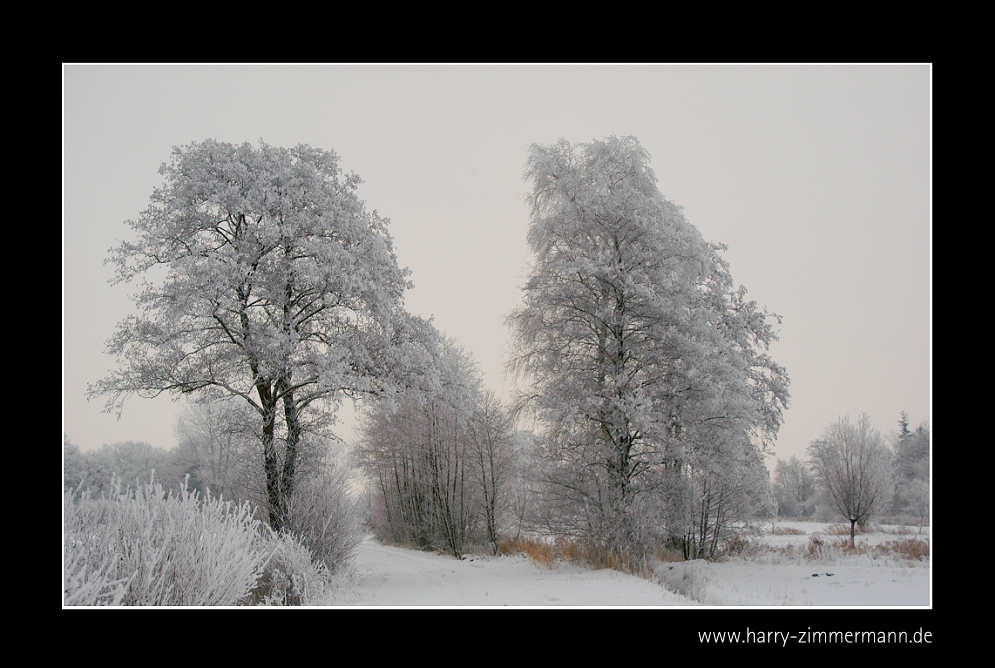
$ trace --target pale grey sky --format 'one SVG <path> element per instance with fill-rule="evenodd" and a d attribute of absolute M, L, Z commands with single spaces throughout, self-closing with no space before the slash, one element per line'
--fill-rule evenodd
<path fill-rule="evenodd" d="M 759 303 L 784 317 L 771 355 L 789 371 L 792 397 L 774 454 L 803 456 L 806 445 L 840 416 L 866 412 L 881 432 L 894 431 L 901 409 L 917 424 L 930 418 L 931 394 L 931 66 L 922 65 L 75 65 L 63 66 L 63 434 L 86 450 L 122 440 L 142 440 L 163 448 L 175 445 L 173 424 L 184 403 L 131 398 L 120 421 L 84 396 L 87 384 L 102 378 L 115 363 L 103 350 L 117 323 L 132 311 L 131 286 L 110 286 L 106 252 L 131 231 L 123 223 L 143 211 L 173 147 L 210 138 L 232 143 L 307 144 L 338 153 L 341 167 L 365 179 L 359 193 L 370 208 L 389 218 L 399 262 L 413 271 L 407 309 L 434 321 L 475 356 L 491 389 L 506 395 L 512 386 L 502 373 L 510 335 L 503 318 L 516 305 L 528 261 L 526 185 L 521 178 L 529 144 L 632 135 L 649 151 L 662 194 L 679 205 L 708 241 L 724 243 L 733 278 Z"/>

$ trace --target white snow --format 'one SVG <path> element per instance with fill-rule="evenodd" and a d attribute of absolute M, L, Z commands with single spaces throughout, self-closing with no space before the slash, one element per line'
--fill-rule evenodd
<path fill-rule="evenodd" d="M 522 555 L 493 557 L 485 556 L 468 556 L 463 560 L 437 554 L 380 545 L 368 537 L 360 547 L 352 571 L 329 603 L 337 605 L 384 606 L 679 606 L 689 604 L 686 598 L 672 593 L 652 582 L 611 570 L 590 570 L 559 562 L 551 569 L 538 566 Z"/>
<path fill-rule="evenodd" d="M 656 564 L 656 582 L 610 570 L 591 570 L 559 561 L 550 570 L 521 555 L 495 557 L 471 555 L 462 560 L 443 555 L 381 545 L 369 537 L 363 541 L 353 564 L 322 604 L 338 606 L 451 607 L 540 607 L 561 606 L 587 607 L 820 606 L 927 607 L 931 605 L 929 557 L 919 562 L 887 556 L 831 554 L 815 561 L 768 551 L 746 558 L 736 557 L 714 562 L 697 561 Z M 827 524 L 807 523 L 778 523 L 804 529 L 805 535 L 757 537 L 770 545 L 807 544 L 812 533 L 824 531 Z M 872 544 L 909 537 L 878 533 L 858 536 L 858 543 Z"/>

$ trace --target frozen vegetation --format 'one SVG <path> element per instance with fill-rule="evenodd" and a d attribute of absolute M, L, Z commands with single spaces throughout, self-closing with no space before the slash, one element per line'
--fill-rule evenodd
<path fill-rule="evenodd" d="M 108 345 L 120 367 L 89 390 L 116 411 L 129 396 L 184 395 L 196 400 L 177 426 L 178 448 L 168 453 L 140 443 L 120 443 L 89 454 L 64 442 L 64 605 L 581 606 L 929 606 L 929 425 L 912 432 L 904 415 L 890 449 L 865 417 L 832 425 L 808 449 L 809 461 L 778 462 L 773 485 L 764 462 L 789 406 L 789 375 L 768 353 L 781 318 L 748 299 L 719 252 L 657 188 L 647 153 L 633 137 L 611 139 L 531 147 L 525 177 L 532 184 L 529 242 L 533 255 L 520 306 L 507 317 L 514 338 L 509 367 L 521 383 L 521 394 L 509 404 L 488 392 L 472 355 L 428 321 L 403 310 L 408 271 L 397 265 L 387 221 L 356 197 L 357 176 L 340 172 L 337 155 L 301 145 L 293 149 L 205 142 L 176 149 L 147 210 L 129 224 L 137 237 L 111 251 L 117 280 L 125 283 L 165 269 L 168 279 L 136 294 L 140 314 L 122 321 Z M 358 441 L 344 448 L 333 433 L 335 411 L 347 398 L 363 407 Z M 916 519 L 916 531 L 876 527 L 874 521 L 889 515 Z M 787 515 L 833 520 L 842 524 L 772 522 Z"/>

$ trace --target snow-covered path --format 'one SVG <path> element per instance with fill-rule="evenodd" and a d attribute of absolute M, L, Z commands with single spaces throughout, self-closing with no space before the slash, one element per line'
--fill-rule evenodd
<path fill-rule="evenodd" d="M 367 537 L 359 548 L 352 572 L 328 603 L 335 605 L 366 606 L 678 606 L 697 605 L 693 601 L 672 593 L 652 582 L 611 570 L 592 571 L 566 564 L 557 564 L 552 570 L 537 566 L 524 556 L 485 557 L 473 556 L 460 561 L 451 557 L 381 545 Z"/>

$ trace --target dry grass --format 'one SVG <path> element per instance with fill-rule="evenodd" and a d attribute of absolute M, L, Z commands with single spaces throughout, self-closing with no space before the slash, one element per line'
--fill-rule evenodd
<path fill-rule="evenodd" d="M 860 555 L 869 554 L 866 544 L 851 545 L 849 538 L 849 531 L 847 531 L 846 537 L 831 539 L 816 534 L 811 537 L 804 550 L 804 558 L 815 561 L 827 561 L 832 562 L 834 558 L 844 555 Z"/>
<path fill-rule="evenodd" d="M 620 552 L 595 546 L 585 545 L 578 541 L 564 536 L 557 536 L 552 544 L 537 538 L 506 539 L 499 544 L 499 553 L 504 554 L 525 554 L 535 563 L 546 568 L 551 568 L 559 561 L 594 569 L 610 569 L 652 580 L 652 572 L 648 558 L 636 558 L 628 551 Z M 681 560 L 668 553 L 670 561 Z"/>
<path fill-rule="evenodd" d="M 852 546 L 848 537 L 831 538 L 820 534 L 813 534 L 806 545 L 787 545 L 781 546 L 753 545 L 741 554 L 744 558 L 761 557 L 765 554 L 816 562 L 835 563 L 840 557 L 863 555 L 873 559 L 888 557 L 912 561 L 920 561 L 929 556 L 929 545 L 927 541 L 916 538 L 911 538 L 889 541 L 876 545 L 860 542 Z"/>
<path fill-rule="evenodd" d="M 649 580 L 654 580 L 653 568 L 651 567 L 649 555 L 633 553 L 627 550 L 622 552 L 595 547 L 589 547 L 582 550 L 581 560 L 572 562 L 594 568 L 605 568 L 610 569 Z"/>
<path fill-rule="evenodd" d="M 726 541 L 722 551 L 722 556 L 735 555 L 749 555 L 757 550 L 757 545 L 750 541 L 750 539 L 740 534 L 736 534 Z"/>
<path fill-rule="evenodd" d="M 779 562 L 784 559 L 812 562 L 837 563 L 839 559 L 852 556 L 864 556 L 871 559 L 887 557 L 912 561 L 921 561 L 929 556 L 929 542 L 918 538 L 907 538 L 871 545 L 866 542 L 858 542 L 852 547 L 849 538 L 849 526 L 842 534 L 832 527 L 845 527 L 841 524 L 830 527 L 831 531 L 813 533 L 806 544 L 774 546 L 740 536 L 735 537 L 729 541 L 719 562 L 733 555 L 748 560 L 768 561 L 773 556 Z M 607 568 L 653 580 L 650 558 L 634 559 L 631 554 L 595 548 L 565 537 L 558 537 L 551 542 L 536 538 L 506 539 L 499 546 L 500 554 L 524 554 L 538 565 L 552 569 L 557 561 L 598 569 Z M 682 552 L 671 548 L 662 548 L 651 556 L 655 562 L 684 562 Z M 805 535 L 804 531 L 785 527 L 784 534 L 774 531 L 772 535 Z"/>
<path fill-rule="evenodd" d="M 671 562 L 679 562 L 684 561 L 684 557 L 682 551 L 671 547 L 663 547 L 656 552 L 655 556 L 658 561 L 670 563 Z"/>
<path fill-rule="evenodd" d="M 897 525 L 899 526 L 887 527 L 877 527 L 877 531 L 880 533 L 885 533 L 895 535 L 907 535 L 913 532 L 905 525 Z"/>
<path fill-rule="evenodd" d="M 806 532 L 797 528 L 781 526 L 777 526 L 771 531 L 771 535 L 781 536 L 784 535 L 805 535 Z"/>
<path fill-rule="evenodd" d="M 878 527 L 877 532 L 903 536 L 922 533 L 917 522 L 913 526 L 903 524 L 895 526 L 885 527 Z M 928 518 L 921 526 L 928 529 L 929 525 Z"/>
<path fill-rule="evenodd" d="M 827 535 L 844 536 L 849 536 L 851 531 L 850 526 L 845 524 L 831 524 L 819 533 Z M 861 535 L 869 533 L 872 531 L 870 527 L 862 527 L 858 524 L 854 528 L 855 535 Z"/>
<path fill-rule="evenodd" d="M 552 568 L 556 558 L 552 546 L 540 540 L 532 538 L 521 538 L 517 539 L 505 539 L 499 545 L 499 550 L 500 554 L 523 554 L 529 557 L 533 562 L 546 568 Z"/>
<path fill-rule="evenodd" d="M 888 541 L 878 545 L 873 548 L 875 556 L 880 555 L 884 555 L 893 556 L 909 560 L 915 560 L 920 561 L 929 556 L 930 552 L 929 543 L 924 540 L 916 538 L 909 538 L 893 541 Z"/>

